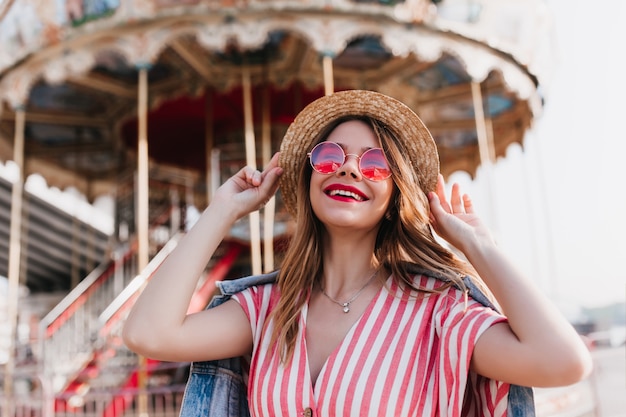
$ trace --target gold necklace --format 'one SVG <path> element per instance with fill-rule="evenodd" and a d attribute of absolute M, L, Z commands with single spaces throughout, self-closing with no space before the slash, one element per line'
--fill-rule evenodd
<path fill-rule="evenodd" d="M 334 303 L 342 307 L 344 313 L 349 313 L 350 309 L 350 304 L 355 301 L 364 289 L 372 282 L 378 271 L 377 269 L 362 287 L 358 290 L 349 300 L 345 302 L 341 302 L 333 298 L 326 293 L 322 285 L 320 287 L 322 294 L 326 296 L 330 300 Z"/>

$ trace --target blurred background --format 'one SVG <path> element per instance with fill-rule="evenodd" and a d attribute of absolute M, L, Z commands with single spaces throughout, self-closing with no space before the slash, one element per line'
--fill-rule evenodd
<path fill-rule="evenodd" d="M 624 50 L 626 3 L 619 0 L 432 0 L 311 0 L 307 1 L 161 0 L 0 0 L 0 348 L 2 415 L 177 415 L 189 364 L 155 362 L 136 356 L 123 347 L 118 334 L 126 313 L 150 275 L 207 205 L 215 188 L 243 164 L 262 166 L 277 149 L 285 129 L 298 111 L 313 99 L 342 89 L 373 89 L 396 97 L 411 106 L 431 129 L 440 151 L 441 168 L 449 183 L 460 182 L 508 255 L 553 300 L 588 343 L 597 365 L 592 377 L 572 387 L 535 391 L 538 416 L 626 417 L 626 273 L 622 267 L 626 251 L 625 135 L 621 126 L 626 90 Z M 277 268 L 294 225 L 283 208 L 280 194 L 264 210 L 240 221 L 206 268 L 189 311 L 205 308 L 216 281 Z"/>
<path fill-rule="evenodd" d="M 617 51 L 626 31 L 617 21 L 626 15 L 626 5 L 619 1 L 596 2 L 592 7 L 581 1 L 551 1 L 546 2 L 552 13 L 553 39 L 553 66 L 548 84 L 544 92 L 545 104 L 541 116 L 537 117 L 522 146 L 510 146 L 506 157 L 499 159 L 494 169 L 494 180 L 489 185 L 480 167 L 473 183 L 461 175 L 454 177 L 481 201 L 484 208 L 496 212 L 493 224 L 502 243 L 526 272 L 539 278 L 545 290 L 561 303 L 563 308 L 574 315 L 579 307 L 601 307 L 624 302 L 626 293 L 626 275 L 619 266 L 624 258 L 625 245 L 622 238 L 626 229 L 626 220 L 622 214 L 626 206 L 626 195 L 620 190 L 626 175 L 626 167 L 619 161 L 626 148 L 625 134 L 620 132 L 621 116 L 626 107 L 620 100 L 626 91 L 626 82 L 619 72 L 626 63 L 626 54 Z M 493 195 L 491 202 L 487 197 L 488 192 Z"/>

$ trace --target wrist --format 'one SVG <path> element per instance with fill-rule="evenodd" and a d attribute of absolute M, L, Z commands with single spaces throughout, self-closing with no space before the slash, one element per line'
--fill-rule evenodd
<path fill-rule="evenodd" d="M 206 207 L 196 225 L 205 230 L 210 230 L 226 236 L 232 227 L 239 218 L 234 207 L 232 207 L 227 203 L 214 200 Z"/>
<path fill-rule="evenodd" d="M 246 213 L 240 213 L 241 205 L 231 198 L 220 198 L 217 194 L 212 200 L 205 210 L 208 216 L 216 219 L 231 226 L 238 220 L 243 217 Z"/>
<path fill-rule="evenodd" d="M 471 238 L 466 240 L 460 249 L 469 261 L 473 264 L 482 259 L 489 260 L 492 256 L 500 251 L 493 237 L 489 234 L 474 234 Z"/>

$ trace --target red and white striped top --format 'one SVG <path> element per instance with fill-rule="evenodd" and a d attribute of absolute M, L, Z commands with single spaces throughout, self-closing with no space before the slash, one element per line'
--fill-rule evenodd
<path fill-rule="evenodd" d="M 281 364 L 278 350 L 268 348 L 273 324 L 266 319 L 278 301 L 279 293 L 276 285 L 252 287 L 234 296 L 250 319 L 254 341 L 249 373 L 248 396 L 252 416 L 417 416 L 421 417 L 506 416 L 508 384 L 490 380 L 468 373 L 473 349 L 482 332 L 495 323 L 506 320 L 503 316 L 471 299 L 466 301 L 463 293 L 451 287 L 442 293 L 415 297 L 403 291 L 390 278 L 325 363 L 314 386 L 311 381 L 305 341 L 307 305 L 301 311 L 299 335 L 293 359 L 285 365 Z M 423 276 L 416 276 L 415 281 L 418 286 L 434 289 L 443 285 L 441 281 Z"/>

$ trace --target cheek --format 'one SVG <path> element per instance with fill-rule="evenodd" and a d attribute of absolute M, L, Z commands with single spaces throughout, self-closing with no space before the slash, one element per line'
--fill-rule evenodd
<path fill-rule="evenodd" d="M 383 200 L 386 202 L 385 205 L 388 206 L 392 203 L 392 197 L 394 193 L 394 184 L 392 180 L 391 179 L 387 179 L 381 186 L 380 194 Z"/>
<path fill-rule="evenodd" d="M 375 196 L 371 203 L 371 208 L 376 219 L 382 218 L 388 211 L 390 207 L 393 202 L 392 198 L 393 194 L 394 186 L 392 181 L 387 182 L 387 180 L 382 183 L 378 183 L 374 186 L 372 188 L 373 195 Z"/>

